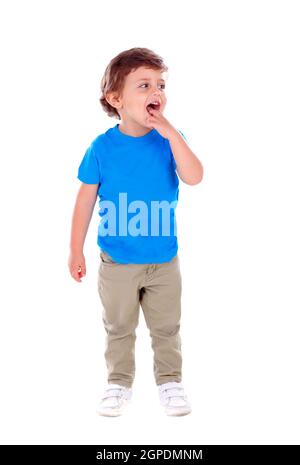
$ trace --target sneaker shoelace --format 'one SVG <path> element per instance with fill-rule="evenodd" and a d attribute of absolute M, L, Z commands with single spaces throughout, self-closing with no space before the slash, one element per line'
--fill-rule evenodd
<path fill-rule="evenodd" d="M 103 394 L 102 400 L 107 399 L 105 398 L 115 397 L 120 398 L 124 396 L 125 398 L 126 388 L 121 386 L 121 387 L 113 385 L 110 386 L 107 386 L 105 389 L 104 396 Z"/>
<path fill-rule="evenodd" d="M 185 399 L 186 399 L 186 395 L 184 393 L 184 388 L 180 385 L 174 382 L 169 382 L 171 383 L 166 383 L 166 385 L 161 391 L 162 394 L 165 399 L 168 399 L 172 397 L 179 397 Z"/>

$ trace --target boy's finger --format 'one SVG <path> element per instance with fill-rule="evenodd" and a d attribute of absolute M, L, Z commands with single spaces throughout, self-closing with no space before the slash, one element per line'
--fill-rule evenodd
<path fill-rule="evenodd" d="M 79 275 L 72 274 L 73 279 L 78 282 L 80 281 L 79 277 L 77 276 Z"/>
<path fill-rule="evenodd" d="M 86 275 L 86 268 L 83 264 L 80 268 L 79 274 L 80 272 L 80 277 L 82 277 Z"/>
<path fill-rule="evenodd" d="M 71 274 L 74 279 L 79 282 L 81 281 L 80 278 L 80 274 L 81 272 L 77 270 L 79 269 L 74 269 L 76 270 L 72 270 Z"/>

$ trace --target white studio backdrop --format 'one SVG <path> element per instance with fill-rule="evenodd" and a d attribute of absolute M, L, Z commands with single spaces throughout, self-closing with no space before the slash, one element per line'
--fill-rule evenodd
<path fill-rule="evenodd" d="M 299 81 L 299 3 L 295 1 L 176 1 L 168 2 L 32 1 L 1 2 L 0 13 L 1 59 L 1 262 L 2 266 L 0 332 L 1 371 L 0 420 L 0 442 L 7 444 L 299 444 L 299 326 L 300 322 L 299 273 L 299 197 Z M 185 134 L 204 167 L 204 181 L 193 187 L 181 182 L 177 215 L 179 251 L 183 284 L 182 319 L 183 382 L 194 411 L 186 417 L 168 418 L 160 407 L 153 375 L 151 340 L 141 311 L 136 343 L 136 375 L 132 410 L 117 419 L 98 418 L 95 412 L 106 378 L 104 355 L 104 332 L 97 286 L 99 255 L 96 240 L 99 216 L 97 202 L 85 243 L 87 274 L 82 283 L 73 281 L 67 267 L 72 212 L 78 187 L 77 170 L 84 153 L 92 139 L 117 123 L 103 112 L 98 101 L 101 76 L 110 59 L 121 51 L 137 46 L 148 47 L 163 56 L 169 68 L 165 116 Z"/>

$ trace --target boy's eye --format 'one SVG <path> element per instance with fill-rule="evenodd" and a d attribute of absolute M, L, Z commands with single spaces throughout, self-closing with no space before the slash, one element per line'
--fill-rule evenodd
<path fill-rule="evenodd" d="M 165 84 L 161 84 L 162 88 L 165 89 Z M 139 87 L 143 87 L 145 85 L 149 85 L 147 83 L 145 84 L 143 84 Z"/>

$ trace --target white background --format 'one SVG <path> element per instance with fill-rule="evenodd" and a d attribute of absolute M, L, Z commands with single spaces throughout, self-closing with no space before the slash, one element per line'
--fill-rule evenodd
<path fill-rule="evenodd" d="M 1 355 L 0 436 L 2 444 L 299 444 L 300 387 L 299 372 L 299 270 L 300 266 L 299 233 L 299 107 L 299 1 L 116 1 L 1 1 L 0 21 L 1 63 L 1 295 L 0 350 Z M 87 274 L 81 284 L 73 280 L 67 267 L 72 210 L 80 181 L 76 179 L 78 166 L 91 140 L 118 122 L 103 113 L 98 100 L 100 80 L 109 61 L 120 52 L 136 46 L 150 48 L 164 58 L 169 70 L 165 116 L 187 136 L 190 146 L 204 165 L 204 181 L 193 187 L 181 182 L 177 215 L 179 250 L 183 283 L 182 318 L 183 384 L 193 408 L 191 415 L 175 418 L 167 417 L 159 403 L 152 367 L 151 340 L 141 311 L 136 344 L 136 375 L 132 407 L 120 418 L 98 417 L 95 412 L 106 380 L 104 353 L 105 333 L 101 318 L 102 309 L 97 291 L 99 256 L 96 240 L 99 216 L 97 203 L 85 243 Z"/>

